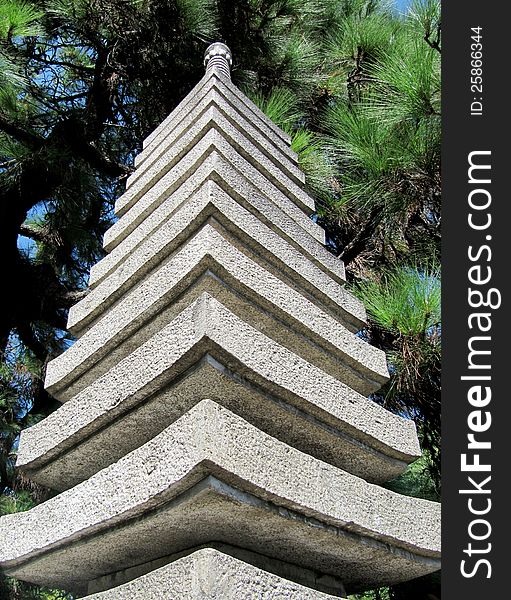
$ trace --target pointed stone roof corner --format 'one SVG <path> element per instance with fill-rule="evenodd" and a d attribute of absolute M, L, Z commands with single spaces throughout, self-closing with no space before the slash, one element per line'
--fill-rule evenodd
<path fill-rule="evenodd" d="M 276 593 L 291 600 L 333 599 L 377 586 L 397 583 L 435 571 L 440 567 L 440 511 L 437 503 L 399 495 L 379 486 L 401 474 L 421 454 L 414 425 L 366 398 L 388 379 L 385 355 L 355 335 L 365 324 L 365 307 L 345 287 L 344 265 L 324 248 L 324 231 L 309 217 L 315 210 L 289 139 L 230 81 L 231 51 L 219 41 L 205 50 L 205 77 L 145 141 L 123 195 L 116 201 L 117 222 L 105 233 L 106 256 L 90 270 L 90 293 L 69 311 L 68 326 L 78 340 L 47 366 L 46 389 L 63 404 L 55 413 L 21 433 L 17 465 L 27 477 L 60 493 L 27 512 L 0 517 L 0 567 L 17 578 L 100 600 L 171 598 L 274 599 Z"/>

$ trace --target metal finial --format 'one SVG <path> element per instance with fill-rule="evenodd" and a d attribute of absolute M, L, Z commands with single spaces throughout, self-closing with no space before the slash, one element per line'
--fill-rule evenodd
<path fill-rule="evenodd" d="M 204 64 L 206 68 L 206 72 L 210 72 L 214 69 L 218 71 L 229 79 L 230 79 L 230 68 L 232 64 L 232 55 L 230 49 L 224 44 L 220 42 L 215 42 L 206 49 L 204 57 Z"/>

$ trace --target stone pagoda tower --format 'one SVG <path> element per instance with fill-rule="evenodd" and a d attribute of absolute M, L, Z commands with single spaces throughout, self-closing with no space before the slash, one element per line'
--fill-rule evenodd
<path fill-rule="evenodd" d="M 366 398 L 388 379 L 385 355 L 355 335 L 365 324 L 364 306 L 344 288 L 344 265 L 324 248 L 324 231 L 309 217 L 315 209 L 287 137 L 230 82 L 230 50 L 218 42 L 205 51 L 206 75 L 165 121 L 146 139 L 135 170 L 115 207 L 119 219 L 104 236 L 108 255 L 91 270 L 89 294 L 70 310 L 68 325 L 78 341 L 47 367 L 46 387 L 63 405 L 45 420 L 22 432 L 17 465 L 30 479 L 55 491 L 54 497 L 29 511 L 0 518 L 0 563 L 5 572 L 17 578 L 99 600 L 205 599 L 320 600 L 417 577 L 439 569 L 439 505 L 431 502 L 398 495 L 379 486 L 403 472 L 421 453 L 413 423 L 389 412 Z"/>

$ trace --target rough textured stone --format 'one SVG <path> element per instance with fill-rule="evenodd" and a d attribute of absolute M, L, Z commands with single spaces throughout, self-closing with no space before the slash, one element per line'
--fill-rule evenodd
<path fill-rule="evenodd" d="M 365 396 L 377 390 L 388 378 L 385 354 L 353 334 L 338 321 L 306 297 L 277 278 L 230 243 L 215 227 L 208 225 L 183 248 L 171 256 L 165 267 L 165 275 L 157 278 L 157 286 L 134 292 L 134 301 L 127 295 L 99 318 L 80 338 L 76 343 L 48 364 L 45 384 L 51 393 L 56 394 L 85 372 L 89 381 L 95 379 L 94 365 L 106 356 L 110 365 L 142 342 L 151 331 L 156 331 L 179 313 L 180 307 L 176 302 L 190 287 L 198 290 L 195 295 L 188 294 L 187 301 L 192 301 L 203 291 L 208 291 L 244 320 L 256 324 L 257 329 L 344 382 Z M 124 353 L 112 354 L 131 336 Z M 175 308 L 162 314 L 165 305 Z M 74 393 L 71 388 L 64 397 Z M 201 280 L 207 278 L 209 285 Z"/>
<path fill-rule="evenodd" d="M 258 374 L 245 370 L 245 377 L 241 378 L 232 371 L 232 358 L 212 349 L 216 357 L 207 352 L 195 366 L 186 370 L 155 394 L 133 406 L 129 401 L 106 410 L 98 416 L 96 410 L 92 416 L 84 415 L 72 400 L 56 412 L 49 421 L 24 431 L 22 435 L 18 465 L 31 479 L 49 488 L 63 490 L 75 485 L 147 441 L 179 417 L 202 397 L 208 396 L 242 416 L 262 430 L 301 450 L 373 482 L 381 483 L 395 478 L 403 472 L 412 458 L 396 452 L 390 454 L 349 435 L 335 423 L 335 418 L 321 419 L 306 412 L 307 403 L 299 397 L 295 403 L 268 383 L 256 384 Z M 62 427 L 61 435 L 56 435 L 57 427 Z M 181 366 L 171 367 L 174 372 Z M 222 363 L 230 364 L 229 368 Z"/>
<path fill-rule="evenodd" d="M 367 344 L 314 302 L 273 275 L 234 246 L 215 223 L 210 221 L 183 247 L 171 256 L 164 266 L 164 273 L 155 278 L 154 285 L 136 288 L 102 314 L 77 342 L 49 364 L 47 369 L 46 386 L 54 394 L 84 371 L 89 371 L 96 361 L 113 352 L 123 341 L 136 332 L 136 337 L 129 342 L 132 350 L 146 334 L 146 328 L 163 327 L 167 323 L 158 319 L 162 309 L 172 304 L 189 288 L 198 286 L 198 277 L 209 276 L 214 287 L 200 287 L 198 291 L 210 289 L 220 300 L 228 303 L 232 310 L 242 317 L 255 322 L 257 328 L 295 352 L 309 359 L 322 368 L 338 376 L 350 386 L 364 394 L 372 393 L 388 379 L 384 352 Z M 318 345 L 325 350 L 318 351 Z"/>
<path fill-rule="evenodd" d="M 8 573 L 36 583 L 42 580 L 69 589 L 84 590 L 87 582 L 102 574 L 151 560 L 212 539 L 228 543 L 328 574 L 342 573 L 347 588 L 382 584 L 428 573 L 438 568 L 439 544 L 439 508 L 436 503 L 403 496 L 374 485 L 279 442 L 212 401 L 204 400 L 154 439 L 77 486 L 24 513 L 8 515 L 0 520 L 0 560 Z"/>
<path fill-rule="evenodd" d="M 215 107 L 224 118 L 242 135 L 249 138 L 260 151 L 298 185 L 305 183 L 305 174 L 298 168 L 297 163 L 288 157 L 288 152 L 281 151 L 280 146 L 273 143 L 273 141 L 263 134 L 244 117 L 243 113 L 230 103 L 221 91 L 214 86 L 210 89 L 191 111 L 170 130 L 158 146 L 153 149 L 142 165 L 137 166 L 136 171 L 127 179 L 127 190 L 151 169 L 158 169 L 158 163 L 177 141 L 189 131 L 195 123 L 199 122 L 211 107 Z"/>
<path fill-rule="evenodd" d="M 195 100 L 201 97 L 203 90 L 210 82 L 214 78 L 229 90 L 237 100 L 243 104 L 250 112 L 253 116 L 252 121 L 259 121 L 278 137 L 282 139 L 284 143 L 289 144 L 291 140 L 290 136 L 284 132 L 278 127 L 251 101 L 229 80 L 216 73 L 205 75 L 191 91 L 169 115 L 143 142 L 143 151 L 149 150 L 150 146 L 159 142 L 160 137 L 167 129 L 172 127 L 174 123 L 179 121 L 190 108 Z"/>
<path fill-rule="evenodd" d="M 286 579 L 212 548 L 203 548 L 156 569 L 137 578 L 130 577 L 129 582 L 104 592 L 88 595 L 86 600 L 215 600 L 239 600 L 251 598 L 262 600 L 332 600 L 345 597 L 342 591 L 333 595 L 327 594 Z"/>
<path fill-rule="evenodd" d="M 222 561 L 228 561 L 235 560 L 232 564 L 237 566 L 241 569 L 257 569 L 287 580 L 283 585 L 288 585 L 292 582 L 301 586 L 307 586 L 313 592 L 322 592 L 331 597 L 344 597 L 346 593 L 342 580 L 338 576 L 324 575 L 299 566 L 239 547 L 224 543 L 216 542 L 211 542 L 203 546 L 188 548 L 184 551 L 165 556 L 155 560 L 126 569 L 109 573 L 89 582 L 88 587 L 88 594 L 101 592 L 126 583 L 185 557 L 203 552 L 205 550 L 210 553 L 216 552 L 222 556 Z"/>
<path fill-rule="evenodd" d="M 207 235 L 218 224 L 231 244 L 242 251 L 276 277 L 303 294 L 307 294 L 339 320 L 351 331 L 359 331 L 365 324 L 366 313 L 362 303 L 354 296 L 268 228 L 238 206 L 217 188 L 214 196 L 207 191 L 196 195 L 196 201 L 188 203 L 144 245 L 138 248 L 117 268 L 69 311 L 68 328 L 74 334 L 80 332 L 132 288 L 134 294 L 140 293 L 140 288 L 150 289 L 168 267 L 168 260 L 162 260 L 167 252 L 177 251 L 179 242 L 195 234 L 194 238 Z M 235 211 L 226 212 L 226 206 L 238 207 Z M 155 267 L 143 279 L 144 270 L 149 271 L 150 267 Z M 189 243 L 179 250 L 185 252 Z"/>
<path fill-rule="evenodd" d="M 190 260 L 200 260 L 206 251 L 214 251 L 212 239 L 225 246 L 225 240 L 234 248 L 247 255 L 252 262 L 268 273 L 268 280 L 272 282 L 277 279 L 300 294 L 315 298 L 314 302 L 353 332 L 360 330 L 365 324 L 365 311 L 361 302 L 297 251 L 242 209 L 230 210 L 237 204 L 210 183 L 207 188 L 199 193 L 146 243 L 141 245 L 81 301 L 69 310 L 68 327 L 74 333 L 83 332 L 84 328 L 106 312 L 122 296 L 128 299 L 130 290 L 135 297 L 152 291 L 151 298 L 160 297 L 170 289 L 163 278 L 163 273 L 172 269 L 173 259 L 176 255 L 190 256 Z M 178 247 L 179 241 L 195 234 L 187 244 Z M 275 248 L 275 253 L 269 253 L 268 248 Z M 148 305 L 149 296 L 142 304 Z M 221 231 L 220 235 L 213 230 Z"/>
<path fill-rule="evenodd" d="M 208 294 L 204 293 L 166 326 L 131 353 L 77 394 L 55 413 L 22 433 L 18 457 L 19 467 L 42 459 L 46 463 L 68 449 L 109 425 L 115 452 L 124 453 L 151 437 L 157 430 L 176 418 L 194 402 L 195 387 L 190 383 L 190 389 L 166 389 L 208 354 L 246 382 L 264 391 L 277 402 L 267 401 L 266 413 L 256 416 L 265 406 L 264 398 L 243 387 L 223 396 L 223 380 L 209 390 L 218 399 L 283 439 L 336 462 L 346 468 L 376 481 L 388 480 L 403 470 L 405 464 L 418 457 L 419 449 L 413 422 L 392 414 L 246 324 Z M 104 460 L 89 451 L 94 460 L 89 468 L 101 468 L 112 454 L 108 449 Z M 64 475 L 57 470 L 56 481 L 63 485 L 73 476 L 73 469 Z M 135 407 L 142 406 L 149 400 L 153 406 L 142 410 L 142 415 L 133 412 Z M 74 477 L 91 475 L 90 469 L 82 473 L 76 466 Z M 94 444 L 107 448 L 108 444 L 99 438 Z M 333 435 L 325 435 L 319 429 L 329 429 Z M 130 436 L 122 435 L 130 428 Z M 213 386 L 212 379 L 204 380 Z"/>
<path fill-rule="evenodd" d="M 142 222 L 155 209 L 178 188 L 194 176 L 195 172 L 211 153 L 215 151 L 219 153 L 239 172 L 267 198 L 274 204 L 283 211 L 303 229 L 321 243 L 325 243 L 325 234 L 322 228 L 309 218 L 305 214 L 295 203 L 291 194 L 284 193 L 259 171 L 237 151 L 233 147 L 216 129 L 210 129 L 206 134 L 188 153 L 185 158 L 181 160 L 149 190 L 142 196 L 126 214 L 105 233 L 104 246 L 107 251 L 111 250 Z"/>
<path fill-rule="evenodd" d="M 344 597 L 348 593 L 415 578 L 440 568 L 439 504 L 399 495 L 376 485 L 397 477 L 420 452 L 414 424 L 365 398 L 384 382 L 388 375 L 383 353 L 367 345 L 354 334 L 365 324 L 365 307 L 345 289 L 344 265 L 324 249 L 325 233 L 310 217 L 315 202 L 302 188 L 304 178 L 287 137 L 230 82 L 230 50 L 220 42 L 207 48 L 207 75 L 145 142 L 126 190 L 115 205 L 120 218 L 106 233 L 103 246 L 110 254 L 91 270 L 90 293 L 69 312 L 69 325 L 79 341 L 47 366 L 46 389 L 65 404 L 50 416 L 21 433 L 17 465 L 31 479 L 61 493 L 29 511 L 0 517 L 0 564 L 7 574 L 35 583 L 100 598 L 219 598 L 303 599 Z"/>
<path fill-rule="evenodd" d="M 91 268 L 89 286 L 94 287 L 135 249 L 170 219 L 186 200 L 208 181 L 214 181 L 232 198 L 241 206 L 253 214 L 267 226 L 305 255 L 317 266 L 339 282 L 345 281 L 345 272 L 343 262 L 331 254 L 314 238 L 254 187 L 248 180 L 217 152 L 213 151 L 182 186 L 163 201 L 131 232 L 121 238 L 108 255 Z M 121 232 L 126 234 L 126 227 Z"/>
<path fill-rule="evenodd" d="M 215 130 L 231 144 L 240 155 L 251 162 L 253 166 L 285 194 L 290 195 L 300 208 L 310 214 L 314 211 L 314 201 L 300 186 L 287 176 L 281 168 L 276 166 L 266 155 L 262 153 L 250 139 L 244 135 L 226 119 L 220 110 L 214 106 L 210 106 L 203 114 L 191 127 L 184 131 L 183 135 L 150 167 L 117 199 L 115 207 L 116 213 L 121 214 L 133 206 L 142 195 L 162 179 L 180 159 L 187 160 L 186 153 L 194 147 L 211 129 Z"/>
<path fill-rule="evenodd" d="M 238 112 L 270 142 L 284 154 L 286 155 L 289 160 L 296 164 L 298 161 L 298 156 L 290 147 L 288 143 L 261 119 L 255 116 L 253 112 L 234 94 L 228 88 L 220 78 L 213 76 L 206 79 L 205 83 L 199 92 L 190 99 L 187 105 L 187 110 L 193 111 L 196 107 L 211 90 L 217 91 L 222 97 L 227 102 Z M 186 111 L 172 118 L 156 137 L 153 142 L 145 147 L 140 154 L 135 157 L 135 167 L 140 167 L 145 166 L 144 163 L 152 158 L 153 153 L 157 152 L 160 145 L 165 142 L 167 137 L 179 124 L 186 114 Z"/>

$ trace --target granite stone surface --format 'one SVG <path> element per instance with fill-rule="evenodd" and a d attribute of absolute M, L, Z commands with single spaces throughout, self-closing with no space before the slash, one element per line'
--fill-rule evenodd
<path fill-rule="evenodd" d="M 211 80 L 215 80 L 216 85 L 226 88 L 239 102 L 243 104 L 250 113 L 252 122 L 260 121 L 269 130 L 286 144 L 289 145 L 291 141 L 291 137 L 278 127 L 246 96 L 228 79 L 217 73 L 211 74 L 206 74 L 189 93 L 169 115 L 143 142 L 143 155 L 146 150 L 150 151 L 151 146 L 157 144 L 166 131 L 182 118 L 184 114 L 193 107 L 193 102 L 199 100 L 201 96 L 212 82 Z"/>
<path fill-rule="evenodd" d="M 105 258 L 92 267 L 89 285 L 93 287 L 114 268 L 140 244 L 151 236 L 172 218 L 176 211 L 208 181 L 213 181 L 228 195 L 242 207 L 253 214 L 262 222 L 308 258 L 317 266 L 339 282 L 345 281 L 345 273 L 342 261 L 329 252 L 311 234 L 301 227 L 270 199 L 262 194 L 241 172 L 237 170 L 218 151 L 213 151 L 204 160 L 190 178 L 164 200 L 131 231 L 127 226 L 117 230 L 119 236 L 116 244 Z M 117 223 L 121 224 L 129 216 L 129 213 Z"/>
<path fill-rule="evenodd" d="M 91 269 L 89 293 L 69 311 L 68 327 L 78 340 L 46 366 L 46 390 L 63 404 L 58 410 L 21 433 L 16 464 L 25 476 L 57 493 L 28 511 L 0 516 L 0 566 L 7 575 L 96 600 L 216 599 L 326 600 L 419 577 L 440 569 L 440 504 L 397 494 L 380 486 L 398 476 L 421 454 L 415 424 L 367 398 L 389 379 L 385 355 L 358 337 L 367 320 L 364 305 L 349 291 L 343 263 L 327 251 L 325 231 L 316 223 L 314 201 L 304 188 L 305 180 L 289 136 L 272 123 L 230 80 L 232 53 L 219 41 L 205 51 L 206 75 L 144 143 L 125 191 L 114 205 L 118 218 L 103 239 L 107 255 Z"/>
<path fill-rule="evenodd" d="M 88 581 L 104 573 L 125 568 L 185 549 L 182 544 L 199 545 L 214 540 L 242 547 L 310 569 L 333 575 L 341 573 L 347 589 L 399 581 L 437 570 L 440 548 L 438 504 L 400 495 L 365 481 L 282 443 L 211 400 L 203 400 L 155 438 L 77 486 L 24 513 L 8 515 L 0 520 L 0 561 L 8 573 L 36 583 L 44 581 L 69 590 L 84 590 Z"/>
<path fill-rule="evenodd" d="M 243 321 L 208 293 L 204 292 L 168 324 L 119 362 L 114 359 L 114 366 L 79 392 L 62 407 L 43 421 L 24 431 L 21 438 L 18 461 L 20 466 L 30 463 L 61 445 L 77 444 L 76 439 L 87 437 L 95 430 L 112 422 L 121 452 L 126 443 L 136 443 L 137 437 L 134 432 L 124 440 L 122 431 L 128 426 L 118 416 L 164 391 L 166 386 L 208 354 L 248 381 L 274 394 L 291 408 L 278 423 L 284 435 L 297 417 L 296 408 L 338 430 L 339 434 L 329 441 L 334 444 L 330 453 L 339 452 L 338 461 L 350 453 L 344 447 L 346 438 L 360 442 L 360 452 L 353 452 L 352 468 L 362 461 L 362 472 L 371 473 L 371 478 L 378 480 L 389 475 L 379 460 L 372 464 L 374 451 L 408 463 L 419 455 L 419 447 L 413 422 L 393 414 L 356 392 L 351 388 L 276 342 Z M 251 397 L 239 396 L 240 410 L 250 411 Z M 390 474 L 396 475 L 396 464 L 391 459 Z M 162 421 L 160 417 L 150 426 L 158 427 Z M 274 415 L 271 403 L 267 403 L 269 414 Z M 66 477 L 62 474 L 58 479 L 65 483 Z M 142 426 L 140 435 L 148 435 Z M 221 398 L 222 387 L 217 392 Z M 398 470 L 404 469 L 402 461 Z M 314 452 L 314 443 L 309 451 Z M 160 414 L 153 408 L 154 415 Z"/>
<path fill-rule="evenodd" d="M 333 600 L 345 597 L 342 592 L 331 595 L 286 579 L 212 548 L 203 548 L 156 569 L 135 579 L 131 577 L 129 582 L 103 592 L 87 595 L 86 600 L 239 600 L 245 599 L 274 600 Z"/>
<path fill-rule="evenodd" d="M 242 135 L 249 138 L 262 153 L 296 183 L 300 185 L 305 182 L 305 175 L 298 167 L 296 161 L 289 157 L 290 150 L 284 151 L 279 144 L 275 144 L 273 139 L 263 134 L 246 119 L 245 114 L 229 101 L 216 86 L 211 88 L 190 112 L 171 129 L 167 130 L 165 135 L 160 144 L 153 149 L 142 165 L 137 165 L 135 172 L 126 180 L 128 189 L 151 169 L 157 168 L 158 162 L 176 143 L 187 132 L 213 107 Z"/>
<path fill-rule="evenodd" d="M 173 253 L 187 254 L 194 245 L 194 241 L 212 234 L 212 230 L 221 228 L 224 238 L 271 274 L 299 292 L 310 297 L 351 331 L 356 332 L 366 325 L 366 311 L 361 301 L 281 238 L 241 208 L 217 187 L 212 195 L 213 182 L 209 182 L 207 190 L 197 194 L 193 202 L 188 203 L 160 230 L 131 254 L 79 302 L 69 310 L 67 328 L 75 335 L 81 332 L 113 305 L 116 301 L 131 292 L 138 294 L 142 287 L 151 288 L 167 269 Z M 187 238 L 191 238 L 185 245 L 179 246 Z"/>
<path fill-rule="evenodd" d="M 111 251 L 126 235 L 132 231 L 163 202 L 175 191 L 193 177 L 196 171 L 212 152 L 216 152 L 222 155 L 233 168 L 242 173 L 247 180 L 264 196 L 284 212 L 302 228 L 322 244 L 325 242 L 325 233 L 323 229 L 303 212 L 297 205 L 291 189 L 284 192 L 252 164 L 249 157 L 245 157 L 234 148 L 220 131 L 211 127 L 204 136 L 190 150 L 184 158 L 180 160 L 146 192 L 142 194 L 130 210 L 122 214 L 121 218 L 105 233 L 104 246 L 107 251 Z"/>
<path fill-rule="evenodd" d="M 214 130 L 228 142 L 242 156 L 247 160 L 262 174 L 286 195 L 292 195 L 293 199 L 301 209 L 310 214 L 314 212 L 314 201 L 304 190 L 299 183 L 295 181 L 285 173 L 281 166 L 277 166 L 268 156 L 269 150 L 265 153 L 261 152 L 255 144 L 252 139 L 241 133 L 224 115 L 215 105 L 209 107 L 197 121 L 180 136 L 176 139 L 175 143 L 138 178 L 117 200 L 115 206 L 116 213 L 121 214 L 133 206 L 142 195 L 162 179 L 181 159 L 188 161 L 187 153 L 196 146 L 199 141 L 203 139 L 210 130 Z"/>
<path fill-rule="evenodd" d="M 95 378 L 94 364 L 106 357 L 111 366 L 118 357 L 114 353 L 124 341 L 130 339 L 125 354 L 147 337 L 148 331 L 167 324 L 167 314 L 171 319 L 179 310 L 177 299 L 194 287 L 200 292 L 208 290 L 245 321 L 254 323 L 257 329 L 346 383 L 355 390 L 365 395 L 375 392 L 388 378 L 385 354 L 364 341 L 318 305 L 273 275 L 234 246 L 215 227 L 201 231 L 187 246 L 171 257 L 165 268 L 165 276 L 158 277 L 159 286 L 139 293 L 134 289 L 132 302 L 128 295 L 103 314 L 72 346 L 48 364 L 46 372 L 46 388 L 62 399 L 74 393 L 74 389 L 65 390 L 75 379 L 83 374 L 90 381 Z M 208 277 L 209 285 L 198 281 Z"/>

